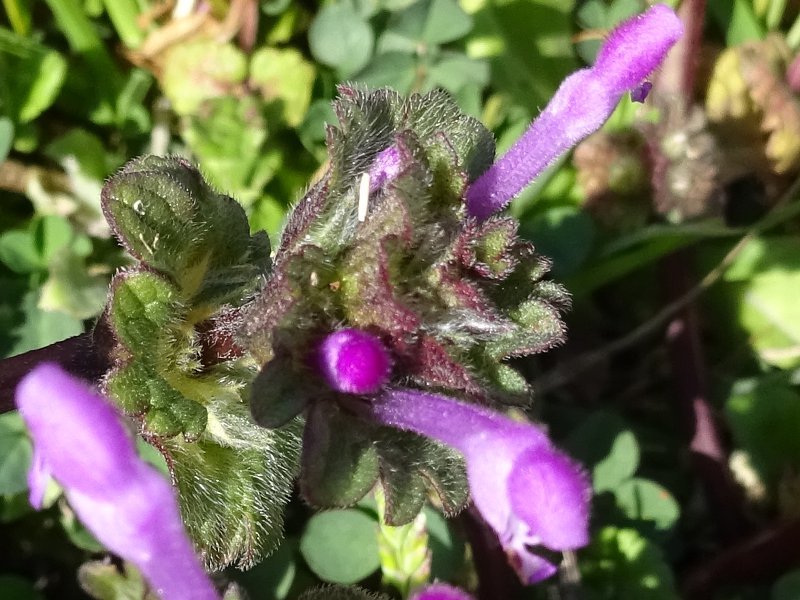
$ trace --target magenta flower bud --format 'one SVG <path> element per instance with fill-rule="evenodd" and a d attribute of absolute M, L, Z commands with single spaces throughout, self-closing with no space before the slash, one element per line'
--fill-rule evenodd
<path fill-rule="evenodd" d="M 99 541 L 114 553 L 136 565 L 157 595 L 165 600 L 218 600 L 216 590 L 204 571 L 185 532 L 173 490 L 163 476 L 138 456 L 133 439 L 110 404 L 56 365 L 44 364 L 38 366 L 21 381 L 16 391 L 16 402 L 30 432 L 34 447 L 34 460 L 29 476 L 32 506 L 39 508 L 47 481 L 51 475 L 64 489 L 64 493 L 77 516 Z"/>
<path fill-rule="evenodd" d="M 330 387 L 340 392 L 352 394 L 369 394 L 377 392 L 389 379 L 391 368 L 391 361 L 389 353 L 381 341 L 373 335 L 356 329 L 343 329 L 328 335 L 320 345 L 318 351 L 319 367 L 324 378 Z"/>
<path fill-rule="evenodd" d="M 410 596 L 409 600 L 473 600 L 472 596 L 455 587 L 441 583 L 437 583 L 426 587 L 419 590 Z"/>
<path fill-rule="evenodd" d="M 676 14 L 667 5 L 657 4 L 642 14 L 624 22 L 611 33 L 599 53 L 593 67 L 577 71 L 565 79 L 548 105 L 517 142 L 470 186 L 466 195 L 467 210 L 471 215 L 482 221 L 504 207 L 558 157 L 601 126 L 608 118 L 625 92 L 636 89 L 653 70 L 660 65 L 668 51 L 683 34 L 683 26 Z"/>
<path fill-rule="evenodd" d="M 405 389 L 392 389 L 382 394 L 364 409 L 374 419 L 384 424 L 418 433 L 440 441 L 460 451 L 466 459 L 468 479 L 474 504 L 488 524 L 494 529 L 514 568 L 525 583 L 535 583 L 555 573 L 557 567 L 531 551 L 530 546 L 543 546 L 555 551 L 578 549 L 589 542 L 588 525 L 591 487 L 584 471 L 567 456 L 554 447 L 545 433 L 534 425 L 516 422 L 492 411 L 443 396 Z"/>

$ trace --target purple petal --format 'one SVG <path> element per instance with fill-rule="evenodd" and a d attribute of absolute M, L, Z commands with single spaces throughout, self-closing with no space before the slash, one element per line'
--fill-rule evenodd
<path fill-rule="evenodd" d="M 327 336 L 319 346 L 319 364 L 323 376 L 332 388 L 341 392 L 353 394 L 365 394 L 377 392 L 388 380 L 391 368 L 391 362 L 388 351 L 378 338 L 368 333 L 354 329 L 343 329 Z"/>
<path fill-rule="evenodd" d="M 508 490 L 508 484 L 518 457 L 529 447 L 549 446 L 549 441 L 540 430 L 531 426 L 524 426 L 512 422 L 513 426 L 504 431 L 494 431 L 471 439 L 465 455 L 471 494 L 474 503 L 487 523 L 498 533 L 501 543 L 510 544 L 515 537 L 519 535 L 519 520 L 514 514 Z M 524 536 L 527 541 L 527 526 L 524 526 Z"/>
<path fill-rule="evenodd" d="M 673 10 L 665 4 L 656 4 L 646 11 L 623 22 L 612 31 L 598 53 L 593 69 L 601 73 L 606 86 L 622 92 L 636 86 L 659 66 L 669 50 L 683 34 L 683 25 Z"/>
<path fill-rule="evenodd" d="M 509 494 L 512 511 L 546 547 L 559 550 L 575 549 L 588 544 L 588 523 L 591 489 L 587 477 L 575 463 L 562 453 L 551 448 L 539 447 L 528 449 L 517 457 L 509 478 Z"/>
<path fill-rule="evenodd" d="M 68 489 L 67 498 L 80 520 L 110 551 L 136 564 L 155 592 L 164 600 L 190 598 L 199 600 L 219 598 L 201 566 L 185 533 L 172 489 L 159 473 L 143 462 L 138 462 L 134 472 L 128 474 L 132 483 L 116 495 L 112 502 Z"/>
<path fill-rule="evenodd" d="M 384 424 L 418 433 L 436 439 L 461 451 L 465 456 L 472 500 L 484 519 L 496 532 L 513 565 L 524 582 L 531 583 L 548 577 L 556 571 L 556 567 L 527 548 L 534 545 L 543 545 L 553 550 L 573 549 L 588 543 L 588 525 L 591 488 L 582 470 L 565 455 L 554 449 L 545 433 L 533 425 L 516 422 L 495 412 L 443 396 L 410 390 L 393 389 L 384 392 L 363 409 L 371 417 Z"/>
<path fill-rule="evenodd" d="M 412 594 L 409 600 L 473 600 L 472 596 L 455 587 L 444 584 L 438 583 L 426 587 Z"/>
<path fill-rule="evenodd" d="M 43 460 L 40 452 L 34 448 L 31 466 L 28 472 L 29 501 L 32 507 L 38 510 L 43 507 L 44 496 L 48 484 L 53 477 L 48 464 Z"/>
<path fill-rule="evenodd" d="M 16 402 L 34 440 L 37 455 L 63 487 L 78 489 L 86 493 L 101 495 L 127 482 L 127 472 L 138 459 L 132 439 L 120 421 L 116 410 L 82 383 L 69 375 L 56 365 L 44 364 L 37 367 L 21 381 L 16 391 Z"/>
<path fill-rule="evenodd" d="M 98 540 L 119 556 L 136 564 L 155 592 L 164 600 L 218 600 L 216 591 L 202 568 L 184 531 L 174 493 L 168 482 L 153 468 L 138 457 L 132 440 L 113 407 L 99 396 L 55 365 L 45 364 L 37 367 L 22 380 L 17 389 L 16 402 L 32 436 L 37 459 L 29 478 L 40 488 L 41 474 L 49 471 L 62 486 L 71 505 L 80 519 Z"/>
<path fill-rule="evenodd" d="M 563 82 L 549 104 L 518 141 L 491 167 L 472 184 L 467 192 L 466 201 L 469 214 L 481 220 L 502 209 L 550 164 L 579 141 L 599 128 L 611 114 L 623 93 L 636 87 L 662 62 L 667 52 L 683 33 L 683 27 L 679 19 L 669 6 L 658 4 L 644 13 L 625 22 L 613 31 L 599 53 L 594 67 L 575 72 Z"/>
<path fill-rule="evenodd" d="M 529 551 L 523 546 L 513 550 L 507 549 L 510 563 L 518 575 L 521 581 L 529 585 L 537 583 L 550 577 L 558 571 L 557 567 L 547 560 Z"/>

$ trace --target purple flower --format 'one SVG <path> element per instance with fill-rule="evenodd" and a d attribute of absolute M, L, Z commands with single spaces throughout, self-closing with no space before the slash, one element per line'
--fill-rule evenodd
<path fill-rule="evenodd" d="M 591 488 L 585 474 L 579 466 L 553 446 L 545 433 L 533 425 L 514 421 L 495 412 L 443 396 L 405 389 L 390 389 L 381 394 L 365 409 L 372 418 L 384 424 L 418 433 L 433 438 L 457 449 L 464 455 L 473 502 L 486 521 L 496 532 L 514 567 L 524 582 L 534 583 L 552 575 L 557 570 L 553 564 L 531 551 L 530 547 L 540 545 L 555 551 L 576 549 L 588 544 L 588 523 Z"/>
<path fill-rule="evenodd" d="M 106 401 L 56 365 L 42 364 L 29 373 L 16 388 L 16 402 L 32 436 L 34 447 L 34 462 L 29 474 L 31 505 L 40 509 L 46 484 L 51 475 L 62 486 L 71 506 L 84 525 L 111 551 L 136 565 L 148 581 L 153 591 L 166 600 L 217 600 L 218 595 L 202 567 L 184 530 L 176 500 L 171 486 L 156 470 L 137 455 L 133 439 L 123 425 L 116 410 Z"/>
<path fill-rule="evenodd" d="M 423 588 L 412 594 L 409 600 L 473 600 L 471 596 L 459 589 L 445 584 L 438 583 Z"/>
<path fill-rule="evenodd" d="M 466 198 L 468 213 L 482 221 L 504 207 L 550 164 L 579 141 L 599 128 L 610 115 L 625 92 L 637 89 L 645 78 L 661 63 L 669 49 L 681 36 L 684 30 L 680 21 L 671 8 L 659 3 L 642 14 L 623 23 L 612 32 L 601 49 L 593 67 L 580 70 L 565 79 L 548 105 L 519 140 L 469 187 Z"/>
<path fill-rule="evenodd" d="M 530 546 L 542 545 L 552 550 L 574 549 L 588 544 L 588 520 L 591 489 L 583 471 L 565 455 L 554 448 L 546 434 L 534 425 L 516 422 L 495 412 L 440 395 L 405 389 L 384 388 L 365 405 L 355 405 L 367 416 L 385 425 L 415 432 L 442 442 L 460 451 L 466 459 L 468 477 L 473 501 L 489 525 L 494 529 L 523 581 L 533 583 L 552 575 L 557 567 L 529 550 Z M 348 329 L 330 334 L 320 345 L 324 377 L 334 389 L 359 394 L 378 391 L 388 379 L 390 364 L 387 351 L 376 337 L 358 330 Z"/>

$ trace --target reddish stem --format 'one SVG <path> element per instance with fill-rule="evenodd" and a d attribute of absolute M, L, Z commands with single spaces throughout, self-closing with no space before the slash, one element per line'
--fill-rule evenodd
<path fill-rule="evenodd" d="M 705 360 L 699 334 L 698 315 L 695 304 L 689 304 L 668 325 L 666 339 L 684 426 L 689 438 L 689 448 L 693 468 L 699 479 L 721 539 L 728 542 L 741 538 L 747 531 L 748 521 L 744 509 L 744 499 L 740 489 L 733 479 L 728 467 L 728 454 L 723 444 L 719 426 L 708 397 Z M 670 302 L 686 293 L 691 286 L 690 275 L 691 256 L 686 252 L 679 252 L 665 258 L 662 263 L 664 280 Z"/>
<path fill-rule="evenodd" d="M 458 517 L 469 542 L 473 555 L 474 562 L 478 577 L 478 600 L 513 600 L 520 597 L 523 588 L 515 572 L 509 564 L 505 553 L 496 535 L 485 522 L 473 506 Z"/>
<path fill-rule="evenodd" d="M 775 524 L 733 546 L 727 548 L 708 562 L 695 569 L 686 579 L 683 596 L 688 599 L 703 599 L 713 597 L 715 590 L 723 586 L 732 586 L 768 582 L 790 569 L 800 565 L 800 519 Z"/>
<path fill-rule="evenodd" d="M 106 372 L 108 365 L 105 359 L 97 353 L 92 337 L 92 333 L 85 333 L 53 344 L 44 348 L 34 350 L 2 360 L 0 364 L 0 413 L 4 413 L 15 409 L 14 398 L 14 391 L 19 381 L 35 366 L 44 362 L 55 362 L 74 375 L 92 382 L 96 381 Z"/>

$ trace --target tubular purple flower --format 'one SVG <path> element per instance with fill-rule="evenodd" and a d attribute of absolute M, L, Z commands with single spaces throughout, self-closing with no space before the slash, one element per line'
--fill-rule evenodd
<path fill-rule="evenodd" d="M 580 70 L 565 79 L 548 105 L 520 139 L 498 160 L 471 185 L 466 194 L 467 211 L 471 215 L 482 221 L 503 208 L 550 164 L 579 141 L 598 129 L 610 115 L 625 92 L 636 89 L 649 74 L 660 65 L 668 51 L 683 34 L 683 26 L 676 14 L 667 5 L 657 4 L 642 14 L 623 23 L 611 33 L 599 53 L 593 67 Z"/>
<path fill-rule="evenodd" d="M 390 389 L 379 395 L 363 411 L 381 423 L 434 438 L 460 451 L 466 459 L 470 489 L 475 506 L 497 534 L 520 578 L 526 583 L 535 583 L 553 574 L 557 568 L 529 548 L 540 545 L 553 550 L 572 550 L 588 544 L 588 523 L 591 488 L 583 470 L 564 454 L 553 447 L 547 435 L 540 429 L 530 424 L 520 423 L 486 409 L 439 395 L 404 389 Z"/>
<path fill-rule="evenodd" d="M 204 571 L 184 530 L 176 500 L 171 486 L 156 470 L 137 455 L 133 439 L 123 425 L 117 412 L 108 402 L 54 364 L 43 364 L 38 366 L 21 381 L 16 391 L 16 402 L 32 436 L 34 447 L 34 463 L 29 474 L 31 504 L 40 509 L 47 479 L 51 476 L 61 485 L 71 506 L 84 525 L 110 550 L 138 567 L 155 593 L 165 600 L 219 600 L 216 590 Z"/>
<path fill-rule="evenodd" d="M 410 596 L 409 600 L 473 600 L 472 596 L 455 587 L 444 584 L 438 583 L 426 587 L 417 591 Z"/>

